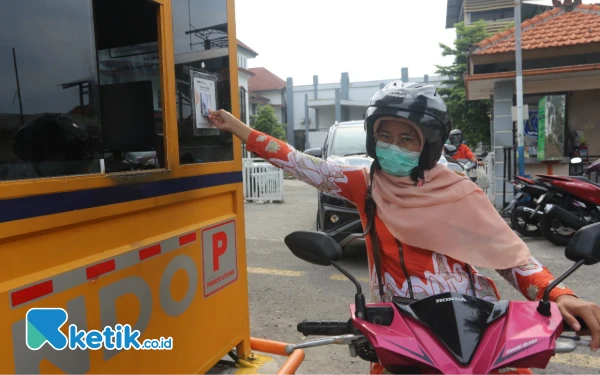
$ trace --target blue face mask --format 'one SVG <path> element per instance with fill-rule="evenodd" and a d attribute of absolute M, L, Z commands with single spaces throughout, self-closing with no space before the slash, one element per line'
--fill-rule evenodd
<path fill-rule="evenodd" d="M 413 152 L 394 145 L 389 145 L 381 142 L 377 142 L 376 149 L 376 154 L 380 165 L 383 171 L 391 175 L 401 177 L 409 176 L 413 169 L 419 165 L 420 152 Z"/>

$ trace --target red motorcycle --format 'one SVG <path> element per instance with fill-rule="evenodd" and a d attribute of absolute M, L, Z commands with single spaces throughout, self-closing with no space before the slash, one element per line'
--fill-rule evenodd
<path fill-rule="evenodd" d="M 538 207 L 544 207 L 544 213 L 540 221 L 540 229 L 545 238 L 555 245 L 566 246 L 577 230 L 593 223 L 600 222 L 600 184 L 591 181 L 587 178 L 582 176 L 569 176 L 537 175 L 543 182 L 549 191 L 538 199 Z M 584 169 L 580 174 L 587 174 L 600 168 L 600 159 Z M 556 204 L 556 197 L 560 198 Z"/>

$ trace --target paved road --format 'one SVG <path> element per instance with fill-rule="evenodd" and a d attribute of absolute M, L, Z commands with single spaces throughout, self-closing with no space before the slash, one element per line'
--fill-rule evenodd
<path fill-rule="evenodd" d="M 285 203 L 246 204 L 246 224 L 252 336 L 290 342 L 302 341 L 303 337 L 296 330 L 296 324 L 305 319 L 348 319 L 348 305 L 353 302 L 355 287 L 333 268 L 312 265 L 295 258 L 283 243 L 283 237 L 296 230 L 313 230 L 316 217 L 316 190 L 294 180 L 285 180 Z M 306 359 L 299 372 L 303 374 L 368 374 L 368 365 L 360 359 L 350 357 L 346 345 L 306 349 Z M 582 348 L 573 354 L 556 356 L 546 370 L 533 370 L 539 374 L 600 374 L 600 354 Z M 564 257 L 563 249 L 554 246 L 543 240 L 526 240 L 534 256 L 554 273 L 559 274 L 571 265 Z M 600 302 L 600 268 L 590 267 L 582 269 L 567 280 L 567 284 L 584 298 Z M 340 263 L 358 277 L 366 289 L 368 277 L 365 252 L 362 248 L 348 249 L 345 259 Z M 503 297 L 507 299 L 524 299 L 521 295 L 511 288 L 496 272 L 484 272 L 495 280 Z"/>

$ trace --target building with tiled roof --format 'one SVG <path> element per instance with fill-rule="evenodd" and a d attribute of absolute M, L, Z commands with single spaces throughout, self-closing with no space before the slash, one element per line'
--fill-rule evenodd
<path fill-rule="evenodd" d="M 237 58 L 238 64 L 238 81 L 239 87 L 240 109 L 240 117 L 245 123 L 249 123 L 251 112 L 247 109 L 250 107 L 249 82 L 255 74 L 248 68 L 248 60 L 257 57 L 258 53 L 247 45 L 239 40 L 237 40 L 238 54 Z"/>
<path fill-rule="evenodd" d="M 573 173 L 575 167 L 569 164 L 570 157 L 577 154 L 582 140 L 587 145 L 590 161 L 600 157 L 600 67 L 600 5 L 586 4 L 564 6 L 555 1 L 558 6 L 523 22 L 521 26 L 522 32 L 523 103 L 528 109 L 525 119 L 531 118 L 526 127 L 536 122 L 541 98 L 555 98 L 561 110 L 552 120 L 546 119 L 545 145 L 551 138 L 556 145 L 552 163 L 547 162 L 547 155 L 542 158 L 538 146 L 537 125 L 530 127 L 536 133 L 525 134 L 525 174 L 548 173 L 562 175 Z M 516 135 L 515 110 L 516 101 L 515 92 L 515 27 L 489 37 L 472 47 L 468 59 L 468 69 L 465 79 L 465 83 L 468 100 L 492 99 L 493 105 L 491 116 L 492 144 L 495 154 L 495 176 L 506 176 L 507 180 L 514 174 Z M 501 208 L 505 200 L 509 202 L 512 198 L 512 190 L 504 192 L 506 186 L 501 177 L 495 179 L 496 205 Z M 513 165 L 503 164 L 509 155 Z"/>
<path fill-rule="evenodd" d="M 286 123 L 287 115 L 285 108 L 285 96 L 286 82 L 282 79 L 264 67 L 250 68 L 249 71 L 253 73 L 253 77 L 250 78 L 248 83 L 250 98 L 251 114 L 257 114 L 258 106 L 268 104 L 272 106 L 276 115 L 282 123 Z"/>
<path fill-rule="evenodd" d="M 599 5 L 581 5 L 569 12 L 562 8 L 555 8 L 522 23 L 522 51 L 566 46 L 585 45 L 596 42 L 600 42 L 600 19 L 598 15 Z M 477 55 L 496 54 L 510 52 L 515 52 L 515 28 L 513 27 L 484 40 L 477 44 L 473 54 Z"/>
<path fill-rule="evenodd" d="M 502 31 L 515 22 L 514 15 L 515 0 L 447 0 L 446 21 L 446 28 L 453 28 L 456 23 L 464 22 L 467 26 L 482 19 L 486 24 L 486 31 L 491 34 Z M 522 20 L 526 20 L 551 8 L 551 6 L 538 4 L 535 0 L 531 1 L 525 0 L 521 7 Z"/>

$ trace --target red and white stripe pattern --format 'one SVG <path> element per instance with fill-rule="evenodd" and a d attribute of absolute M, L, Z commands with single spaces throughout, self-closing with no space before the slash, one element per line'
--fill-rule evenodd
<path fill-rule="evenodd" d="M 197 233 L 193 231 L 167 239 L 143 248 L 133 250 L 105 260 L 63 273 L 27 286 L 15 290 L 10 293 L 10 304 L 12 308 L 18 307 L 40 299 L 84 284 L 90 282 L 94 282 L 101 276 L 130 267 L 153 257 L 170 252 L 197 241 Z"/>

